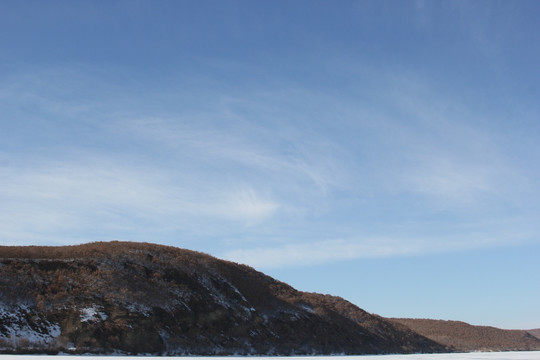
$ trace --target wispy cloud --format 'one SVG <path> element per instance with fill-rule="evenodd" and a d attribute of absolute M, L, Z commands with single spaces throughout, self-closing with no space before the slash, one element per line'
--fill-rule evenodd
<path fill-rule="evenodd" d="M 366 258 L 396 256 L 409 254 L 418 251 L 417 247 L 409 242 L 402 244 L 398 242 L 381 239 L 369 239 L 356 241 L 334 240 L 319 241 L 307 243 L 295 243 L 272 247 L 265 247 L 249 249 L 240 249 L 229 251 L 223 254 L 222 257 L 229 260 L 250 265 L 254 267 L 263 269 L 296 266 L 316 265 L 329 262 L 362 258 Z"/>
<path fill-rule="evenodd" d="M 2 103 L 20 105 L 7 108 L 13 121 L 3 123 L 6 149 L 2 155 L 0 188 L 1 210 L 4 214 L 4 240 L 30 238 L 32 233 L 60 241 L 76 233 L 89 233 L 90 228 L 101 229 L 100 234 L 131 236 L 139 231 L 149 234 L 158 229 L 169 229 L 168 234 L 204 234 L 214 236 L 227 229 L 256 227 L 275 218 L 300 217 L 320 212 L 331 191 L 345 184 L 344 150 L 329 137 L 288 123 L 283 117 L 298 115 L 298 109 L 273 104 L 280 114 L 265 102 L 286 101 L 283 92 L 243 95 L 234 99 L 219 92 L 207 92 L 203 103 L 192 102 L 181 93 L 156 95 L 144 102 L 135 93 L 132 98 L 116 94 L 114 82 L 86 74 L 84 69 L 41 71 L 13 77 L 2 85 Z M 156 103 L 167 103 L 172 96 L 185 104 L 179 111 L 160 111 Z M 92 94 L 88 97 L 72 95 L 80 92 Z"/>
<path fill-rule="evenodd" d="M 512 226 L 521 225 L 514 222 L 508 224 L 490 224 L 494 227 L 490 232 L 483 229 L 466 229 L 460 233 L 447 235 L 437 234 L 421 237 L 379 237 L 321 240 L 304 243 L 291 242 L 283 245 L 278 245 L 271 247 L 258 247 L 247 249 L 234 249 L 217 255 L 223 258 L 232 261 L 249 265 L 256 268 L 265 269 L 310 266 L 342 261 L 364 259 L 399 257 L 465 251 L 502 246 L 514 245 L 529 241 L 530 237 L 537 229 L 523 228 L 517 231 Z"/>
<path fill-rule="evenodd" d="M 3 179 L 0 194 L 4 241 L 8 242 L 23 238 L 30 233 L 40 233 L 46 238 L 55 234 L 86 231 L 97 226 L 103 232 L 113 233 L 121 228 L 132 228 L 131 232 L 146 227 L 146 231 L 162 227 L 174 228 L 178 231 L 192 231 L 204 221 L 226 221 L 249 226 L 271 217 L 278 208 L 279 204 L 249 187 L 239 184 L 233 187 L 207 188 L 207 184 L 196 185 L 192 183 L 176 184 L 173 174 L 151 166 L 127 166 L 110 159 L 94 157 L 90 159 L 81 159 L 77 162 L 42 162 L 31 168 L 23 167 L 0 167 L 0 175 Z"/>
<path fill-rule="evenodd" d="M 183 157 L 185 161 L 200 161 L 201 165 L 219 163 L 228 166 L 234 170 L 239 168 L 250 176 L 264 174 L 265 178 L 285 175 L 319 188 L 322 192 L 343 182 L 340 176 L 345 176 L 342 159 L 344 150 L 328 138 L 305 130 L 300 133 L 301 129 L 275 124 L 275 128 L 264 121 L 258 123 L 248 117 L 235 114 L 229 109 L 216 109 L 216 112 L 210 112 L 162 117 L 142 118 L 130 118 L 118 122 L 115 126 L 121 132 L 130 131 L 137 136 L 156 145 L 170 149 L 171 153 Z"/>
<path fill-rule="evenodd" d="M 369 127 L 373 137 L 380 140 L 381 145 L 388 147 L 379 153 L 381 162 L 385 162 L 386 166 L 375 168 L 388 178 L 380 182 L 386 185 L 390 192 L 416 194 L 431 202 L 458 211 L 470 206 L 476 209 L 486 206 L 491 208 L 496 204 L 504 206 L 511 202 L 520 200 L 522 191 L 535 192 L 528 177 L 529 170 L 520 166 L 507 155 L 508 151 L 500 141 L 508 136 L 492 125 L 503 121 L 497 118 L 505 115 L 487 112 L 479 112 L 470 106 L 458 95 L 453 95 L 442 92 L 433 91 L 434 85 L 420 78 L 408 75 L 386 78 L 384 87 L 386 99 L 389 105 L 387 110 L 375 117 L 378 121 Z"/>
<path fill-rule="evenodd" d="M 355 116 L 355 106 L 344 110 L 349 113 L 349 119 L 363 119 L 349 122 L 349 129 L 358 134 L 358 142 L 362 143 L 363 157 L 357 159 L 368 171 L 359 166 L 349 168 L 349 178 L 358 181 L 358 188 L 347 192 L 364 201 L 355 202 L 355 209 L 369 213 L 369 207 L 386 209 L 386 214 L 377 220 L 386 225 L 376 230 L 373 236 L 347 237 L 337 240 L 314 240 L 306 242 L 293 238 L 288 243 L 237 249 L 222 253 L 225 258 L 262 268 L 272 268 L 313 265 L 343 260 L 384 257 L 390 257 L 461 251 L 489 247 L 515 245 L 524 242 L 537 241 L 535 235 L 539 228 L 530 222 L 539 209 L 529 200 L 539 195 L 531 184 L 528 170 L 513 162 L 499 141 L 506 136 L 495 127 L 486 126 L 486 121 L 502 115 L 494 113 L 479 113 L 469 107 L 458 97 L 432 91 L 434 86 L 415 78 L 387 78 L 387 86 L 380 85 L 388 106 L 384 111 L 377 113 L 364 109 Z M 365 234 L 371 232 L 370 226 L 359 217 L 358 224 L 350 228 Z M 355 144 L 343 143 L 348 149 L 355 148 Z"/>
<path fill-rule="evenodd" d="M 214 244 L 198 249 L 259 266 L 287 266 L 291 263 L 308 264 L 365 257 L 400 256 L 461 248 L 465 237 L 475 244 L 495 244 L 486 238 L 512 243 L 511 230 L 505 238 L 493 234 L 491 225 L 506 218 L 505 210 L 511 206 L 515 218 L 529 214 L 522 206 L 536 209 L 527 196 L 533 189 L 523 168 L 510 162 L 497 140 L 501 135 L 481 118 L 498 114 L 479 114 L 462 103 L 459 96 L 450 96 L 419 76 L 365 71 L 355 75 L 375 86 L 359 100 L 322 93 L 287 83 L 273 90 L 258 88 L 227 93 L 198 89 L 202 100 L 179 93 L 155 94 L 145 103 L 143 93 L 117 97 L 105 78 L 85 81 L 97 101 L 69 100 L 70 89 L 78 85 L 61 80 L 54 92 L 47 93 L 49 75 L 29 81 L 28 87 L 4 86 L 4 101 L 25 104 L 8 108 L 15 118 L 24 119 L 24 127 L 14 124 L 2 124 L 13 136 L 2 135 L 11 148 L 0 154 L 0 202 L 2 238 L 12 242 L 39 237 L 53 241 L 87 237 L 84 241 L 109 238 L 154 239 L 162 242 L 171 238 L 213 238 Z M 44 119 L 61 119 L 47 122 L 28 115 L 32 104 L 37 103 Z M 426 235 L 425 226 L 453 234 L 442 238 L 434 231 Z M 469 232 L 468 221 L 486 225 Z M 40 140 L 23 144 L 15 138 Z M 451 221 L 438 217 L 443 212 Z M 291 239 L 289 245 L 283 245 L 283 239 Z M 238 239 L 229 243 L 218 239 Z"/>

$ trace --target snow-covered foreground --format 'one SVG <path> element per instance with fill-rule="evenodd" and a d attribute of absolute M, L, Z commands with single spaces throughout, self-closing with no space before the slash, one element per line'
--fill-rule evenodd
<path fill-rule="evenodd" d="M 308 356 L 304 357 L 253 357 L 259 360 L 432 360 L 529 360 L 540 360 L 540 351 L 533 351 L 529 352 L 483 352 L 463 353 L 441 354 L 424 354 L 402 355 L 377 355 L 355 356 L 320 356 L 312 357 Z M 154 357 L 150 356 L 146 357 L 142 356 L 135 357 L 129 356 L 95 356 L 98 358 L 111 358 L 111 360 L 135 360 L 139 359 L 152 360 L 178 359 L 179 360 L 228 360 L 242 358 L 240 357 Z M 56 360 L 75 360 L 89 358 L 85 356 L 70 356 L 58 355 L 54 356 L 38 355 L 0 355 L 0 360 L 43 360 L 47 359 Z"/>

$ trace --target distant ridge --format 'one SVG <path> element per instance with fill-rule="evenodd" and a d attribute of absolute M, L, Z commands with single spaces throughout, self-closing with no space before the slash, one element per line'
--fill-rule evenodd
<path fill-rule="evenodd" d="M 0 353 L 59 353 L 190 355 L 292 355 L 408 353 L 449 351 L 446 347 L 424 337 L 403 326 L 371 314 L 338 297 L 298 291 L 247 266 L 221 260 L 198 252 L 145 243 L 111 242 L 61 247 L 0 247 Z"/>
<path fill-rule="evenodd" d="M 540 329 L 531 329 L 533 330 L 528 330 L 529 333 L 536 337 L 540 339 Z"/>
<path fill-rule="evenodd" d="M 431 339 L 439 343 L 450 347 L 456 351 L 511 351 L 518 350 L 522 351 L 531 350 L 540 350 L 540 339 L 535 337 L 534 333 L 538 334 L 538 329 L 526 331 L 524 330 L 506 330 L 485 326 L 474 326 L 464 322 L 424 319 L 403 319 L 395 318 L 390 320 L 399 323 L 408 327 L 414 331 Z"/>

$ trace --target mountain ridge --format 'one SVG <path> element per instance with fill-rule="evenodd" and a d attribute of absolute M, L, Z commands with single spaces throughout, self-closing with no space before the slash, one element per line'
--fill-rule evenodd
<path fill-rule="evenodd" d="M 447 352 L 461 349 L 437 342 L 398 321 L 371 314 L 340 297 L 299 291 L 248 266 L 218 259 L 204 253 L 156 244 L 112 241 L 69 246 L 49 247 L 32 246 L 18 247 L 0 246 L 0 353 L 59 353 L 190 355 L 298 355 L 421 353 Z"/>
<path fill-rule="evenodd" d="M 148 243 L 110 242 L 61 247 L 0 247 L 0 339 L 0 349 L 5 352 L 125 353 L 129 354 L 194 355 L 283 355 L 436 352 L 447 351 L 445 347 L 407 329 L 368 313 L 341 298 L 318 294 L 301 292 L 248 266 L 220 260 L 203 253 Z"/>

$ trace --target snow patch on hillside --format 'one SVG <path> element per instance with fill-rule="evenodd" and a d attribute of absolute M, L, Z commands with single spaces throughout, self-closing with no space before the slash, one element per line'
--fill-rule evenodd
<path fill-rule="evenodd" d="M 152 308 L 148 305 L 135 302 L 134 303 L 128 304 L 125 305 L 126 309 L 130 311 L 132 313 L 137 313 L 141 314 L 146 317 L 147 317 L 151 316 Z"/>
<path fill-rule="evenodd" d="M 54 324 L 44 319 L 33 313 L 31 309 L 24 305 L 14 306 L 10 306 L 0 303 L 0 340 L 4 346 L 8 345 L 14 348 L 21 346 L 30 347 L 42 346 L 50 343 L 61 334 L 61 329 L 58 324 Z"/>
<path fill-rule="evenodd" d="M 211 271 L 210 275 L 218 284 L 225 285 L 223 288 L 228 288 L 238 296 L 236 298 L 225 294 L 223 289 L 222 290 L 218 289 L 214 283 L 208 275 L 204 274 L 198 277 L 199 282 L 209 291 L 210 295 L 216 303 L 225 308 L 234 309 L 242 318 L 246 320 L 251 318 L 256 310 L 239 290 L 239 289 L 235 286 L 223 276 L 215 271 Z"/>
<path fill-rule="evenodd" d="M 307 304 L 299 304 L 298 307 L 310 313 L 314 314 L 315 312 L 312 306 L 311 306 Z"/>
<path fill-rule="evenodd" d="M 81 322 L 93 322 L 102 321 L 106 320 L 108 316 L 97 306 L 95 305 L 90 307 L 84 308 L 80 310 L 80 316 Z"/>

